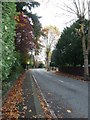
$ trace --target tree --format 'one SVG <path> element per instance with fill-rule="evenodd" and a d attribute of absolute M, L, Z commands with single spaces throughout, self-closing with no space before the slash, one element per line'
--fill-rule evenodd
<path fill-rule="evenodd" d="M 32 18 L 33 25 L 34 33 L 35 49 L 34 50 L 35 55 L 34 53 L 34 59 L 35 67 L 37 67 L 37 57 L 39 54 L 43 46 L 41 43 L 40 36 L 41 38 L 42 32 L 42 28 L 41 24 L 39 20 L 39 18 L 36 14 L 32 14 L 28 13 L 28 16 Z"/>
<path fill-rule="evenodd" d="M 31 50 L 35 48 L 34 39 L 33 29 L 32 25 L 31 25 L 29 20 L 27 16 L 25 15 L 24 14 L 23 12 L 21 13 L 17 16 L 15 18 L 18 23 L 16 27 L 16 37 L 15 41 L 16 47 L 22 54 L 27 53 Z"/>
<path fill-rule="evenodd" d="M 61 36 L 56 46 L 56 48 L 53 52 L 52 57 L 52 63 L 55 63 L 55 65 L 62 66 L 67 66 L 67 65 L 71 66 L 75 66 L 79 65 L 79 66 L 81 65 L 82 67 L 83 63 L 83 53 L 81 39 L 82 39 L 80 34 L 78 32 L 77 34 L 77 29 L 79 29 L 80 28 L 79 21 L 77 21 L 74 23 L 69 27 L 65 28 L 61 35 Z M 87 24 L 88 22 L 86 19 L 85 23 L 87 26 L 86 27 L 87 29 L 88 24 Z M 85 37 L 87 41 L 87 33 L 85 36 Z"/>
<path fill-rule="evenodd" d="M 19 12 L 23 12 L 26 16 L 27 15 L 28 18 L 31 19 L 32 23 L 34 37 L 34 41 L 36 45 L 35 48 L 35 54 L 38 54 L 39 50 L 41 46 L 42 45 L 38 42 L 41 34 L 42 34 L 41 29 L 42 28 L 41 24 L 39 20 L 40 16 L 39 18 L 36 14 L 33 14 L 31 10 L 33 6 L 34 9 L 34 7 L 38 7 L 40 4 L 38 2 L 34 1 L 32 2 L 18 2 L 16 3 L 17 7 L 17 11 Z"/>
<path fill-rule="evenodd" d="M 42 34 L 42 28 L 41 24 L 39 20 L 39 17 L 35 14 L 29 14 L 29 15 L 32 19 L 33 23 L 34 35 L 35 37 L 34 38 L 36 47 L 35 48 L 35 55 L 38 55 L 39 53 L 39 51 L 42 46 L 43 45 L 39 42 L 41 42 L 40 39 L 40 38 Z"/>
<path fill-rule="evenodd" d="M 45 42 L 46 42 L 46 47 L 45 45 L 46 51 L 46 58 L 47 70 L 51 69 L 50 68 L 51 54 L 51 53 L 55 46 L 60 35 L 60 33 L 57 27 L 53 26 L 48 26 L 43 29 Z"/>
<path fill-rule="evenodd" d="M 32 7 L 35 8 L 33 7 L 38 7 L 40 4 L 38 2 L 34 1 L 33 2 L 29 1 L 27 2 L 16 2 L 16 6 L 17 12 L 23 12 L 27 14 L 29 10 L 30 13 Z"/>
<path fill-rule="evenodd" d="M 77 16 L 80 22 L 81 26 L 81 30 L 82 44 L 83 51 L 84 61 L 84 76 L 85 80 L 88 80 L 89 79 L 89 75 L 88 62 L 88 58 L 90 50 L 90 40 L 89 38 L 87 42 L 86 43 L 85 36 L 84 26 L 85 14 L 85 4 L 86 3 L 82 2 L 83 9 L 81 13 L 81 9 L 80 11 L 79 7 L 77 7 L 77 4 L 74 0 L 74 2 L 77 12 Z M 90 21 L 89 20 L 89 22 L 90 22 Z"/>
<path fill-rule="evenodd" d="M 32 40 L 34 44 L 34 49 L 32 50 L 36 52 L 33 53 L 35 53 L 35 57 L 39 52 L 39 51 L 42 46 L 40 43 L 40 38 L 39 40 L 41 33 L 42 35 L 41 28 L 42 28 L 41 24 L 39 20 L 39 17 L 35 14 L 33 14 L 31 10 L 33 8 L 31 7 L 36 7 L 40 5 L 39 3 L 34 1 L 35 2 L 20 2 L 16 3 L 17 7 L 17 11 L 19 12 L 23 12 L 27 17 L 29 19 L 31 19 L 32 25 L 31 25 L 33 29 L 33 40 Z"/>
<path fill-rule="evenodd" d="M 81 26 L 80 31 L 80 32 L 82 39 L 82 46 L 83 50 L 84 62 L 84 79 L 86 80 L 90 79 L 89 75 L 88 62 L 88 58 L 90 51 L 90 26 L 89 28 L 90 24 L 90 20 L 89 19 L 88 29 L 89 27 L 88 32 L 88 40 L 86 43 L 85 37 L 84 24 L 86 12 L 85 4 L 86 6 L 86 1 L 81 1 L 80 3 L 80 0 L 77 1 L 77 2 L 74 0 L 73 0 L 74 6 L 75 9 L 71 8 L 68 6 L 66 6 L 70 12 L 71 13 L 75 14 L 77 17 L 79 21 Z M 88 4 L 89 6 L 90 1 Z"/>

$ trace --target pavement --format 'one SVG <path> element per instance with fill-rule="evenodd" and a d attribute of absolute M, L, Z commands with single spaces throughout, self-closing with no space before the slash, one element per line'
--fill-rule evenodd
<path fill-rule="evenodd" d="M 26 70 L 25 79 L 23 83 L 23 97 L 24 99 L 22 103 L 21 104 L 20 103 L 18 107 L 20 114 L 20 115 L 19 119 L 23 118 L 26 119 L 30 119 L 31 118 L 32 119 L 37 118 L 37 120 L 40 118 L 45 118 L 44 113 L 38 98 L 37 95 L 34 82 L 32 76 L 31 72 L 28 70 L 27 72 Z"/>

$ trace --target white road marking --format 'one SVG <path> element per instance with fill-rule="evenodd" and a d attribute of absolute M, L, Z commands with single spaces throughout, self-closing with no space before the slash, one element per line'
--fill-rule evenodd
<path fill-rule="evenodd" d="M 60 82 L 71 86 L 75 86 L 74 85 L 69 83 L 70 82 L 65 82 L 61 80 L 58 81 Z"/>
<path fill-rule="evenodd" d="M 32 75 L 32 76 L 38 87 L 43 99 L 45 102 L 50 112 L 54 119 L 55 117 L 57 120 L 57 117 L 54 112 L 50 107 L 45 98 L 43 94 L 37 81 L 34 75 Z"/>

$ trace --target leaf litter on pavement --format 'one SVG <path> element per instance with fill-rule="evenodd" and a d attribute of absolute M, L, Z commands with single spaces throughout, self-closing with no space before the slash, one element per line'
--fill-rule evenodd
<path fill-rule="evenodd" d="M 15 84 L 11 89 L 8 94 L 6 100 L 5 100 L 3 105 L 2 108 L 2 119 L 8 120 L 6 119 L 12 119 L 13 117 L 14 120 L 19 119 L 17 118 L 21 115 L 20 114 L 18 110 L 18 104 L 22 102 L 23 102 L 22 91 L 22 87 L 23 81 L 25 77 L 25 74 L 21 74 L 19 78 L 17 79 Z"/>
<path fill-rule="evenodd" d="M 25 118 L 25 114 L 28 108 L 28 107 L 25 103 L 25 101 L 28 101 L 26 100 L 29 96 L 29 99 L 32 94 L 28 93 L 27 92 L 27 97 L 24 97 L 23 94 L 23 84 L 25 77 L 25 72 L 23 75 L 22 73 L 18 79 L 17 79 L 15 83 L 12 87 L 10 91 L 9 91 L 5 101 L 4 102 L 2 106 L 2 110 L 1 108 L 2 114 L 2 118 L 0 119 L 5 120 L 11 119 L 16 120 L 18 120 L 20 118 Z M 49 119 L 48 120 L 53 117 L 52 116 L 50 113 L 50 112 L 47 107 L 44 101 L 40 96 L 40 94 L 38 97 L 40 101 L 40 103 L 44 111 L 45 117 Z M 30 113 L 32 112 L 32 108 L 31 108 L 27 111 Z M 21 107 L 22 111 L 19 110 L 20 105 L 21 103 Z M 36 118 L 37 115 L 33 115 L 33 118 Z M 27 90 L 28 92 L 28 89 Z"/>

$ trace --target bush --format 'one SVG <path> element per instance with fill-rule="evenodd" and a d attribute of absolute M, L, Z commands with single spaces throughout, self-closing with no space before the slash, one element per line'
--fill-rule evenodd
<path fill-rule="evenodd" d="M 42 63 L 40 63 L 38 67 L 39 68 L 44 68 L 44 64 Z"/>

